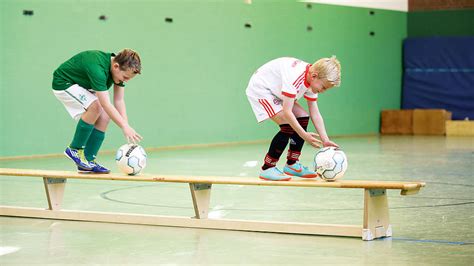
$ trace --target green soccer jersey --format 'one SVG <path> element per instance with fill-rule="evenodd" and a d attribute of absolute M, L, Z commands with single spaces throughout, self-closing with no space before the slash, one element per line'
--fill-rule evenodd
<path fill-rule="evenodd" d="M 77 84 L 85 89 L 97 91 L 107 91 L 113 83 L 114 83 L 110 72 L 111 64 L 111 57 L 116 55 L 115 54 L 94 50 L 82 52 L 74 56 L 59 66 L 54 72 L 53 77 L 52 88 L 55 90 L 64 90 L 75 84 Z M 125 85 L 122 83 L 116 85 L 123 86 Z"/>

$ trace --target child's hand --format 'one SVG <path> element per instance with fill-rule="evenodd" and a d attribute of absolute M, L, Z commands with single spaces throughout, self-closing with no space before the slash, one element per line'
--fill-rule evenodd
<path fill-rule="evenodd" d="M 129 126 L 125 126 L 123 129 L 123 132 L 126 138 L 128 143 L 133 143 L 135 144 L 142 140 L 141 134 L 140 136 L 134 129 Z"/>
<path fill-rule="evenodd" d="M 339 148 L 339 144 L 338 146 L 336 143 L 329 140 L 325 141 L 323 143 L 324 148 L 325 147 L 331 146 L 334 147 Z"/>
<path fill-rule="evenodd" d="M 304 140 L 311 145 L 316 148 L 320 148 L 322 143 L 317 137 L 319 137 L 319 135 L 315 133 L 311 132 L 306 132 L 305 137 L 304 135 Z"/>

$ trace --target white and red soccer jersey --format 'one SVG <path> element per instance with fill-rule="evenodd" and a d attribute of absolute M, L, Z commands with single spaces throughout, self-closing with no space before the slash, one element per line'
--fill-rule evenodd
<path fill-rule="evenodd" d="M 256 116 L 258 123 L 272 117 L 282 110 L 282 97 L 283 95 L 297 100 L 304 96 L 309 101 L 316 101 L 318 96 L 309 89 L 309 85 L 306 81 L 306 77 L 310 64 L 295 58 L 287 57 L 283 57 L 271 61 L 263 65 L 254 73 L 249 82 L 246 92 L 249 101 Z"/>

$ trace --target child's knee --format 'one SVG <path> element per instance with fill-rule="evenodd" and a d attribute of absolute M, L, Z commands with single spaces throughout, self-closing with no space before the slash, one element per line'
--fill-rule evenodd
<path fill-rule="evenodd" d="M 306 130 L 308 126 L 309 121 L 309 117 L 307 116 L 303 116 L 305 117 L 298 117 L 297 119 L 298 123 L 302 126 L 304 130 Z"/>
<path fill-rule="evenodd" d="M 284 113 L 282 111 L 277 113 L 272 117 L 271 118 L 275 123 L 279 125 L 284 124 L 288 124 L 288 122 L 284 115 Z"/>
<path fill-rule="evenodd" d="M 93 113 L 97 115 L 101 115 L 104 111 L 98 100 L 96 100 L 88 107 L 87 111 Z"/>
<path fill-rule="evenodd" d="M 283 124 L 279 125 L 280 127 L 280 132 L 281 132 L 286 135 L 290 136 L 294 134 L 295 132 L 293 128 L 288 124 Z"/>
<path fill-rule="evenodd" d="M 108 124 L 110 122 L 110 118 L 108 114 L 103 110 L 101 114 L 100 119 L 106 124 Z"/>

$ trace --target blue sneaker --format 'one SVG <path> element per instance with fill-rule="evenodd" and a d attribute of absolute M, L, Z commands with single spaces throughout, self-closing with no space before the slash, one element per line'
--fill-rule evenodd
<path fill-rule="evenodd" d="M 314 178 L 318 176 L 319 175 L 315 172 L 302 165 L 300 165 L 302 164 L 298 161 L 291 165 L 286 164 L 284 168 L 284 173 L 291 176 L 295 176 L 303 178 Z"/>
<path fill-rule="evenodd" d="M 92 166 L 90 165 L 89 164 L 85 157 L 84 153 L 84 149 L 74 149 L 69 147 L 68 146 L 64 152 L 64 154 L 74 162 L 77 166 L 82 168 L 83 169 L 92 170 Z"/>
<path fill-rule="evenodd" d="M 259 177 L 261 179 L 271 181 L 286 181 L 291 180 L 291 177 L 287 175 L 286 175 L 282 172 L 276 167 L 272 167 L 265 170 L 262 170 Z"/>
<path fill-rule="evenodd" d="M 110 170 L 103 166 L 99 164 L 95 161 L 89 161 L 89 165 L 93 166 L 92 167 L 92 169 L 86 169 L 79 166 L 78 167 L 78 172 L 81 173 L 87 173 L 102 174 L 106 174 L 110 173 Z"/>

